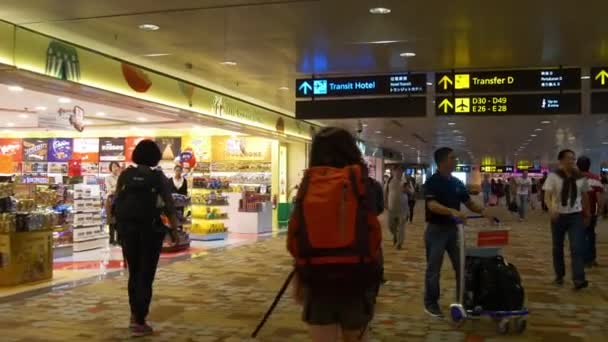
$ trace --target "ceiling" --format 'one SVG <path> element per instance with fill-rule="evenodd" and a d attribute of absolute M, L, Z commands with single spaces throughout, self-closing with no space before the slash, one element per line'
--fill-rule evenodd
<path fill-rule="evenodd" d="M 473 0 L 424 2 L 407 0 L 298 0 L 287 1 L 257 0 L 116 0 L 94 1 L 68 0 L 2 0 L 0 18 L 34 30 L 55 36 L 231 94 L 288 114 L 294 113 L 294 79 L 315 74 L 368 74 L 401 71 L 430 71 L 457 68 L 513 68 L 543 66 L 588 66 L 608 64 L 608 25 L 604 25 L 608 4 L 605 0 L 586 0 L 585 5 L 569 0 L 543 0 L 479 1 Z M 478 162 L 486 154 L 509 160 L 528 139 L 534 139 L 516 156 L 531 159 L 553 160 L 554 150 L 560 146 L 571 146 L 582 152 L 586 149 L 603 155 L 607 124 L 603 116 L 454 118 L 455 126 L 448 126 L 445 118 L 406 118 L 394 120 L 369 119 L 362 137 L 400 151 L 408 152 L 408 159 L 421 157 L 426 160 L 435 145 L 458 145 L 468 159 L 468 149 Z M 357 119 L 326 122 L 357 130 Z M 368 9 L 379 6 L 392 9 L 389 15 L 372 15 Z M 140 30 L 138 26 L 146 23 L 158 25 L 161 29 L 151 32 Z M 401 52 L 415 52 L 417 56 L 410 58 L 399 57 Z M 225 61 L 237 62 L 234 66 L 222 65 Z M 550 120 L 550 124 L 540 125 L 541 120 Z M 417 133 L 426 143 L 415 137 Z"/>

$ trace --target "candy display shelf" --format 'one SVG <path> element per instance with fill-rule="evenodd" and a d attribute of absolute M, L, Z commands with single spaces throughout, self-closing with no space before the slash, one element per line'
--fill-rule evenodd
<path fill-rule="evenodd" d="M 228 229 L 224 223 L 225 220 L 228 220 L 228 216 L 222 209 L 231 205 L 221 189 L 194 188 L 192 191 L 192 223 L 190 229 L 190 238 L 193 240 L 203 241 L 222 240 L 227 238 Z"/>

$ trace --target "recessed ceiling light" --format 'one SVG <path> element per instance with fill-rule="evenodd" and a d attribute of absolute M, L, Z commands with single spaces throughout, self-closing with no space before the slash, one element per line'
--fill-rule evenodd
<path fill-rule="evenodd" d="M 285 91 L 289 90 L 289 87 L 285 86 L 282 86 L 278 88 L 278 90 Z"/>
<path fill-rule="evenodd" d="M 541 131 L 543 130 L 540 128 L 537 128 L 534 130 L 538 132 Z"/>
<path fill-rule="evenodd" d="M 535 137 L 538 135 L 534 134 L 530 134 L 531 137 Z"/>
<path fill-rule="evenodd" d="M 567 139 L 571 140 L 575 140 L 576 139 L 575 136 L 571 136 Z"/>
<path fill-rule="evenodd" d="M 454 122 L 448 122 L 448 125 L 451 126 L 453 126 L 457 124 Z"/>
<path fill-rule="evenodd" d="M 363 123 L 362 126 L 363 127 L 368 127 L 368 124 Z"/>
<path fill-rule="evenodd" d="M 372 14 L 378 14 L 382 15 L 391 13 L 391 9 L 383 7 L 373 7 L 375 8 L 370 8 L 369 11 Z"/>
<path fill-rule="evenodd" d="M 608 145 L 608 142 L 602 142 L 603 145 Z"/>
<path fill-rule="evenodd" d="M 400 140 L 398 140 L 394 142 L 398 143 L 401 143 L 403 141 Z"/>
<path fill-rule="evenodd" d="M 48 108 L 44 106 L 38 106 L 34 108 L 36 109 L 34 110 L 43 111 L 44 111 Z"/>
<path fill-rule="evenodd" d="M 226 66 L 236 66 L 237 64 L 237 62 L 233 61 L 226 61 L 219 63 Z"/>
<path fill-rule="evenodd" d="M 99 116 L 104 116 L 107 114 L 104 112 L 97 112 L 96 115 Z"/>
<path fill-rule="evenodd" d="M 59 103 L 64 103 L 62 104 L 70 103 L 71 101 L 71 99 L 62 97 L 61 96 L 58 100 Z"/>
<path fill-rule="evenodd" d="M 416 55 L 416 53 L 412 52 L 404 52 L 399 54 L 401 55 L 399 56 L 404 57 L 415 57 Z"/>
<path fill-rule="evenodd" d="M 8 86 L 8 90 L 16 92 L 20 92 L 24 90 L 23 88 L 19 86 L 14 85 L 12 86 Z"/>
<path fill-rule="evenodd" d="M 391 44 L 401 42 L 397 40 L 378 40 L 376 41 L 370 41 L 364 43 L 366 44 Z"/>
<path fill-rule="evenodd" d="M 456 133 L 460 133 L 460 131 L 458 130 L 454 130 L 451 132 Z"/>
<path fill-rule="evenodd" d="M 392 139 L 392 136 L 388 136 L 387 139 Z"/>
<path fill-rule="evenodd" d="M 374 133 L 378 134 L 381 134 L 383 132 L 379 130 Z"/>
<path fill-rule="evenodd" d="M 148 119 L 144 117 L 138 117 L 137 119 L 138 121 L 143 122 L 148 121 Z"/>
<path fill-rule="evenodd" d="M 30 117 L 26 114 L 20 114 L 19 117 L 24 119 Z"/>
<path fill-rule="evenodd" d="M 552 122 L 548 120 L 543 120 L 545 121 L 541 121 L 541 124 L 549 124 Z"/>
<path fill-rule="evenodd" d="M 155 31 L 160 29 L 161 28 L 157 25 L 153 24 L 142 24 L 138 26 L 138 28 L 144 31 Z"/>
<path fill-rule="evenodd" d="M 141 55 L 144 57 L 158 57 L 169 56 L 172 54 L 168 53 L 149 53 L 151 54 L 147 54 Z"/>
<path fill-rule="evenodd" d="M 15 125 L 16 124 L 10 122 L 6 124 L 8 127 L 14 127 Z"/>

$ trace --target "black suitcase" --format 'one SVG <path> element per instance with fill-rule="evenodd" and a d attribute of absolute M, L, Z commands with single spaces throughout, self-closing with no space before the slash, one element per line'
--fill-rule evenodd
<path fill-rule="evenodd" d="M 465 275 L 465 294 L 464 303 L 466 310 L 483 311 L 510 311 L 523 309 L 524 305 L 525 293 L 519 273 L 514 265 L 507 263 L 502 256 L 486 257 L 477 257 L 469 256 L 466 258 Z"/>

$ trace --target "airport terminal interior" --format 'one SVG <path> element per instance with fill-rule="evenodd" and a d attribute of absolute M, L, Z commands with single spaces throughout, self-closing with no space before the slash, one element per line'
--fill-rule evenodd
<path fill-rule="evenodd" d="M 137 338 L 144 341 L 452 341 L 475 342 L 506 341 L 608 341 L 608 34 L 606 1 L 527 0 L 496 1 L 326 0 L 0 0 L 0 341 L 122 341 Z M 149 173 L 152 165 L 163 186 L 146 184 L 148 192 L 128 186 Z M 140 152 L 146 147 L 161 160 L 149 166 Z M 133 221 L 144 216 L 154 223 L 144 229 Z M 153 193 L 152 207 L 142 198 Z"/>

